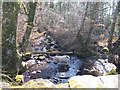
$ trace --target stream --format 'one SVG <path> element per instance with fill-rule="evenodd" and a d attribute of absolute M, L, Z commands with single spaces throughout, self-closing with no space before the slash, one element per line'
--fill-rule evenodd
<path fill-rule="evenodd" d="M 76 76 L 82 66 L 83 61 L 74 56 L 70 56 L 70 59 L 68 65 L 65 63 L 65 64 L 60 62 L 56 62 L 52 59 L 49 58 L 49 62 L 46 62 L 45 59 L 39 62 L 45 62 L 46 64 L 42 66 L 44 67 L 40 67 L 36 69 L 35 69 L 37 67 L 38 64 L 39 66 L 39 64 L 35 62 L 40 60 L 29 60 L 25 63 L 29 63 L 27 62 L 32 61 L 31 64 L 33 61 L 34 65 L 34 66 L 36 65 L 36 67 L 35 66 L 34 68 L 34 70 L 30 71 L 31 68 L 25 72 L 23 74 L 25 78 L 24 79 L 25 82 L 29 81 L 30 79 L 34 79 L 39 78 L 48 79 L 54 83 L 56 84 L 60 83 L 64 83 L 68 82 L 68 79 L 73 76 Z M 61 56 L 62 57 L 65 55 Z M 46 65 L 47 67 L 44 66 Z M 53 55 L 52 57 L 54 57 Z"/>
<path fill-rule="evenodd" d="M 28 82 L 29 80 L 34 79 L 40 78 L 47 79 L 54 83 L 55 84 L 64 83 L 68 82 L 68 79 L 74 76 L 79 75 L 89 74 L 97 76 L 104 75 L 105 75 L 111 72 L 112 70 L 112 73 L 115 72 L 116 68 L 117 67 L 113 64 L 108 62 L 108 59 L 104 58 L 106 59 L 101 58 L 100 60 L 99 58 L 95 59 L 93 58 L 89 60 L 83 60 L 74 55 L 60 55 L 54 54 L 56 55 L 42 54 L 33 54 L 28 58 L 24 58 L 23 62 L 25 63 L 27 70 L 23 73 L 24 77 L 24 82 Z M 31 43 L 31 47 L 33 50 L 34 51 L 41 52 L 41 51 L 45 52 L 60 51 L 56 41 L 51 37 L 50 36 L 42 35 L 44 36 L 37 38 L 39 39 L 34 40 L 34 43 Z"/>

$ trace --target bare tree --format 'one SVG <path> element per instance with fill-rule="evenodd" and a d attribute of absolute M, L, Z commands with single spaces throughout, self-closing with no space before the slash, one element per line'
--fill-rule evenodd
<path fill-rule="evenodd" d="M 109 40 L 108 42 L 110 47 L 112 45 L 112 41 L 113 35 L 115 29 L 115 25 L 117 20 L 117 18 L 119 11 L 118 12 L 119 5 L 117 5 L 113 15 L 113 21 L 111 25 L 111 28 Z M 120 2 L 116 3 L 119 4 Z"/>
<path fill-rule="evenodd" d="M 17 19 L 19 8 L 19 6 L 17 2 L 4 2 L 3 5 L 3 11 L 2 26 L 2 64 L 3 68 L 2 69 L 3 71 L 7 71 L 8 73 L 15 74 L 16 72 L 16 63 L 18 62 L 18 58 L 16 50 L 16 37 L 17 23 Z"/>
<path fill-rule="evenodd" d="M 37 2 L 33 3 L 34 2 L 29 2 L 29 8 L 28 17 L 27 28 L 22 40 L 21 45 L 20 43 L 21 52 L 26 52 L 26 49 L 28 45 L 29 39 L 32 29 L 34 26 L 34 24 L 33 23 L 35 14 Z"/>

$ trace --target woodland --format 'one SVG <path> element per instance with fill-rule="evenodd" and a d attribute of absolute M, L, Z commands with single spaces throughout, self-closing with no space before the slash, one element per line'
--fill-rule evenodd
<path fill-rule="evenodd" d="M 45 88 L 66 88 L 64 87 L 71 88 L 97 88 L 95 87 L 102 88 L 108 88 L 113 86 L 113 88 L 117 88 L 118 85 L 116 81 L 116 76 L 118 76 L 120 72 L 120 11 L 120 1 L 116 0 L 112 0 L 109 2 L 70 2 L 66 0 L 61 2 L 60 0 L 54 0 L 47 2 L 43 0 L 33 1 L 32 2 L 21 0 L 17 1 L 15 2 L 0 2 L 1 28 L 0 37 L 0 60 L 1 66 L 0 64 L 1 71 L 0 75 L 1 79 L 0 84 L 0 88 Z M 87 83 L 90 79 L 95 78 L 98 80 L 99 77 L 104 77 L 109 79 L 103 79 L 103 84 L 96 84 L 94 80 L 92 85 Z M 111 83 L 112 82 L 116 82 L 115 84 Z"/>

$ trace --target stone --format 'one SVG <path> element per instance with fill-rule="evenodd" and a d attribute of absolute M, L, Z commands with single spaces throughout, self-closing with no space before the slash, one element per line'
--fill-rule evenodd
<path fill-rule="evenodd" d="M 95 76 L 89 75 L 84 75 L 82 76 L 75 76 L 71 77 L 68 81 L 69 81 L 70 88 L 97 88 L 98 87 L 97 84 L 96 78 L 93 77 Z"/>
<path fill-rule="evenodd" d="M 115 88 L 113 89 L 119 90 L 116 88 L 120 87 L 118 85 L 119 82 L 118 77 L 120 78 L 120 75 L 116 75 L 100 76 L 96 77 L 91 75 L 83 75 L 81 76 L 74 76 L 70 78 L 69 77 L 68 83 L 53 84 L 52 82 L 47 79 L 37 78 L 39 79 L 33 79 L 25 83 L 21 86 L 10 86 L 10 88 L 50 88 L 55 90 L 55 88 L 58 89 L 65 88 L 65 90 L 66 90 L 66 88 L 70 90 L 73 88 L 90 88 L 88 89 L 92 88 L 90 89 L 93 90 L 94 87 L 95 90 L 99 88 L 100 89 L 104 90 L 105 87 L 105 90 L 109 90 Z"/>
<path fill-rule="evenodd" d="M 116 72 L 117 67 L 112 63 L 108 62 L 108 59 L 89 59 L 91 60 L 87 60 L 84 64 L 83 67 L 84 65 L 83 69 L 82 74 L 88 74 L 96 76 L 100 76 L 105 75 L 115 74 Z"/>
<path fill-rule="evenodd" d="M 70 56 L 66 55 L 62 55 L 64 56 L 57 56 L 53 57 L 53 59 L 56 63 L 57 62 L 68 65 L 70 61 Z"/>
<path fill-rule="evenodd" d="M 102 86 L 104 88 L 118 88 L 118 75 L 110 75 L 106 76 L 101 76 L 97 77 L 97 79 L 98 81 L 103 83 Z M 99 83 L 98 82 L 98 84 L 99 84 Z"/>
<path fill-rule="evenodd" d="M 112 75 L 104 76 L 100 76 L 96 77 L 91 75 L 84 75 L 82 76 L 75 76 L 71 77 L 68 81 L 69 81 L 70 88 L 118 88 L 118 75 Z"/>
<path fill-rule="evenodd" d="M 46 79 L 38 78 L 40 79 L 35 79 L 31 80 L 28 82 L 22 85 L 24 88 L 55 88 L 55 85 L 53 83 Z"/>
<path fill-rule="evenodd" d="M 35 64 L 31 66 L 29 65 L 31 67 L 28 67 L 28 71 L 30 72 L 37 71 L 41 71 L 47 68 L 48 68 L 49 65 L 46 63 L 48 62 L 42 61 L 37 64 Z"/>
<path fill-rule="evenodd" d="M 0 80 L 0 89 L 5 88 L 11 87 L 10 86 L 10 84 L 6 82 L 1 82 Z"/>
<path fill-rule="evenodd" d="M 58 84 L 57 83 L 56 88 L 69 88 L 69 83 L 64 83 L 60 84 Z"/>

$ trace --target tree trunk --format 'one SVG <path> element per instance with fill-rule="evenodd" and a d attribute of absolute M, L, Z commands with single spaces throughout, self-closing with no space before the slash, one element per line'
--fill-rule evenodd
<path fill-rule="evenodd" d="M 77 33 L 77 37 L 76 37 L 78 41 L 80 47 L 81 47 L 79 51 L 81 51 L 81 48 L 82 50 L 84 46 L 84 42 L 82 38 L 81 31 L 84 30 L 84 25 L 88 11 L 88 2 L 87 2 L 84 15 L 81 26 Z"/>
<path fill-rule="evenodd" d="M 17 22 L 17 18 L 18 14 L 19 6 L 17 2 L 4 2 L 3 5 L 3 11 L 2 26 L 2 64 L 3 68 L 2 69 L 3 71 L 7 71 L 7 72 L 12 74 L 16 73 L 16 66 L 18 59 L 16 49 L 16 36 Z"/>
<path fill-rule="evenodd" d="M 33 24 L 35 13 L 37 3 L 35 2 L 36 3 L 30 2 L 29 5 L 30 5 L 29 9 L 28 20 L 27 28 L 22 40 L 21 44 L 20 45 L 21 51 L 19 52 L 26 52 L 26 49 L 28 45 L 29 39 L 33 26 Z"/>
<path fill-rule="evenodd" d="M 115 11 L 113 15 L 113 21 L 111 27 L 110 35 L 108 43 L 110 48 L 111 44 L 112 46 L 112 41 L 113 35 L 115 28 L 115 26 L 117 18 L 118 12 L 119 14 L 118 8 L 119 8 L 117 4 Z M 118 5 L 120 2 L 119 0 Z"/>
<path fill-rule="evenodd" d="M 99 14 L 99 11 L 98 13 L 94 13 L 91 15 L 90 16 L 90 17 L 92 20 L 90 24 L 90 28 L 86 39 L 84 45 L 86 49 L 90 49 L 89 48 L 91 37 L 91 35 L 94 30 L 94 28 L 93 28 L 95 23 L 97 23 L 94 21 L 98 20 L 99 16 L 98 18 Z M 98 8 L 99 10 L 100 3 L 94 3 L 96 4 L 92 4 L 92 6 L 92 7 L 95 8 L 90 11 L 93 12 L 97 11 Z M 89 5 L 90 6 L 91 8 L 91 5 Z"/>

